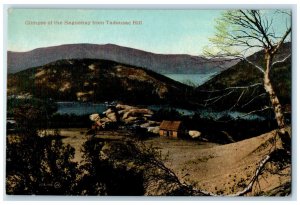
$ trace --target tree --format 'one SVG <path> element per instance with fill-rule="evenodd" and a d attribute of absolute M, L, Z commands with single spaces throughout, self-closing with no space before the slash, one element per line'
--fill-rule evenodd
<path fill-rule="evenodd" d="M 226 58 L 230 60 L 235 59 L 239 59 L 249 64 L 253 67 L 258 70 L 261 76 L 256 76 L 261 79 L 264 89 L 268 95 L 273 109 L 278 127 L 277 134 L 273 137 L 279 136 L 284 149 L 273 146 L 268 154 L 259 162 L 254 175 L 249 183 L 244 190 L 232 195 L 233 196 L 239 196 L 244 195 L 252 190 L 254 184 L 265 168 L 265 166 L 268 162 L 285 163 L 290 163 L 290 147 L 291 139 L 289 133 L 286 132 L 286 124 L 283 112 L 283 109 L 273 85 L 272 78 L 272 72 L 276 66 L 281 66 L 291 59 L 291 54 L 286 54 L 282 55 L 280 50 L 286 42 L 291 41 L 291 11 L 281 10 L 229 10 L 224 12 L 222 16 L 217 20 L 216 31 L 216 35 L 210 39 L 213 45 L 205 51 L 206 54 L 215 58 L 223 59 Z M 257 52 L 263 54 L 263 61 L 255 57 L 250 58 L 246 57 Z M 246 89 L 258 85 L 258 83 L 251 85 L 235 87 L 233 89 Z M 238 99 L 236 104 L 238 104 L 244 92 L 242 92 Z M 213 98 L 218 100 L 226 95 Z M 234 91 L 229 91 L 228 95 Z M 225 90 L 232 89 L 227 87 Z M 276 161 L 279 157 L 280 162 Z"/>
<path fill-rule="evenodd" d="M 272 84 L 271 73 L 274 67 L 288 60 L 292 56 L 288 54 L 281 59 L 278 59 L 277 55 L 279 50 L 286 41 L 290 40 L 291 32 L 291 12 L 282 10 L 230 10 L 223 13 L 222 17 L 218 19 L 216 28 L 217 32 L 215 36 L 210 39 L 214 46 L 214 50 L 206 51 L 207 54 L 217 56 L 222 58 L 226 57 L 239 58 L 251 64 L 262 73 L 262 77 L 264 88 L 268 95 L 273 108 L 278 127 L 278 133 L 284 143 L 288 144 L 287 135 L 289 139 L 291 137 L 285 132 L 286 123 L 285 121 L 282 107 Z M 260 62 L 254 62 L 245 57 L 259 50 L 263 50 L 264 56 L 264 61 Z M 284 30 L 282 25 L 275 25 L 274 22 L 278 18 L 287 20 Z"/>

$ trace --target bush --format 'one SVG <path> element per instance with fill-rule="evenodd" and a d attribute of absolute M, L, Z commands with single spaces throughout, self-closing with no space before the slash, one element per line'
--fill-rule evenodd
<path fill-rule="evenodd" d="M 67 195 L 72 193 L 73 183 L 76 179 L 77 170 L 76 169 L 77 163 L 72 162 L 74 155 L 74 149 L 68 145 L 63 145 L 60 139 L 50 137 L 40 138 L 37 136 L 30 136 L 21 139 L 19 142 L 12 142 L 7 144 L 6 153 L 7 153 L 6 160 L 7 160 L 6 167 L 6 171 L 7 175 L 6 180 L 6 190 L 7 194 L 18 194 L 27 195 L 31 194 L 42 195 Z"/>

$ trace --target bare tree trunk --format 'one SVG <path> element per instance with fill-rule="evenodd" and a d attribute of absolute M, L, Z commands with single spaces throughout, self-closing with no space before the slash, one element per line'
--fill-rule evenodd
<path fill-rule="evenodd" d="M 274 110 L 275 117 L 278 125 L 279 130 L 278 131 L 279 137 L 281 138 L 283 145 L 286 149 L 290 149 L 290 147 L 291 141 L 290 136 L 286 131 L 285 129 L 286 125 L 283 113 L 282 107 L 278 98 L 273 88 L 270 78 L 270 74 L 272 59 L 272 55 L 267 52 L 266 52 L 265 56 L 266 64 L 266 69 L 264 75 L 264 87 L 266 91 L 269 95 L 272 106 Z"/>
<path fill-rule="evenodd" d="M 285 127 L 285 122 L 281 104 L 280 103 L 278 98 L 273 88 L 270 78 L 270 67 L 272 60 L 271 56 L 267 53 L 266 56 L 266 68 L 264 76 L 264 87 L 266 91 L 269 95 L 271 103 L 273 107 L 275 114 L 275 115 L 279 129 L 281 129 Z"/>

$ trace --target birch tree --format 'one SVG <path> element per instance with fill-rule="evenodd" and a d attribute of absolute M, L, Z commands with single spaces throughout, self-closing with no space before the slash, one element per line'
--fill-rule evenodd
<path fill-rule="evenodd" d="M 226 57 L 238 58 L 242 59 L 251 64 L 254 68 L 259 70 L 262 75 L 257 77 L 262 77 L 262 79 L 265 91 L 268 93 L 271 104 L 274 111 L 275 117 L 279 128 L 278 133 L 281 137 L 289 135 L 285 131 L 286 124 L 283 113 L 283 110 L 278 97 L 273 87 L 271 76 L 272 69 L 278 64 L 281 64 L 291 57 L 291 54 L 287 54 L 281 59 L 275 58 L 284 43 L 291 40 L 291 11 L 281 10 L 230 10 L 224 12 L 221 18 L 217 20 L 216 30 L 216 35 L 209 40 L 213 43 L 213 48 L 205 52 L 208 54 L 223 58 Z M 264 54 L 264 62 L 253 62 L 245 57 L 262 49 Z M 281 21 L 281 26 L 273 22 L 277 20 Z"/>

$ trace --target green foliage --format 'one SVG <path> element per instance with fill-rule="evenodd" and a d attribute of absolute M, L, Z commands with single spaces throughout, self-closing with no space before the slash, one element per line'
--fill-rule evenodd
<path fill-rule="evenodd" d="M 221 17 L 217 19 L 215 28 L 216 34 L 208 40 L 210 40 L 212 44 L 206 49 L 205 53 L 210 56 L 220 56 L 224 57 L 241 56 L 246 56 L 255 52 L 261 49 L 269 47 L 271 42 L 275 45 L 279 42 L 280 38 L 286 31 L 281 31 L 280 26 L 276 26 L 284 21 L 281 20 L 284 19 L 287 27 L 291 26 L 290 11 L 278 10 L 273 10 L 228 10 L 224 11 Z"/>
<path fill-rule="evenodd" d="M 202 98 L 205 105 L 218 109 L 235 109 L 245 111 L 261 110 L 268 106 L 272 107 L 272 103 L 269 99 L 269 97 L 264 88 L 264 77 L 270 78 L 275 92 L 279 99 L 282 105 L 291 105 L 291 64 L 289 54 L 291 54 L 291 43 L 284 43 L 289 40 L 291 29 L 291 11 L 281 10 L 226 10 L 220 18 L 216 20 L 216 35 L 210 39 L 212 44 L 209 48 L 211 51 L 207 50 L 206 54 L 216 57 L 239 58 L 241 61 L 234 66 L 221 73 L 211 80 L 207 82 L 199 88 L 199 94 Z M 284 19 L 286 20 L 286 30 L 280 28 L 277 24 Z M 269 67 L 266 67 L 267 63 L 267 59 L 271 59 Z M 273 62 L 281 62 L 274 66 Z M 260 86 L 251 86 L 255 84 Z M 268 56 L 272 58 L 265 58 Z M 204 92 L 207 90 L 211 92 Z"/>

